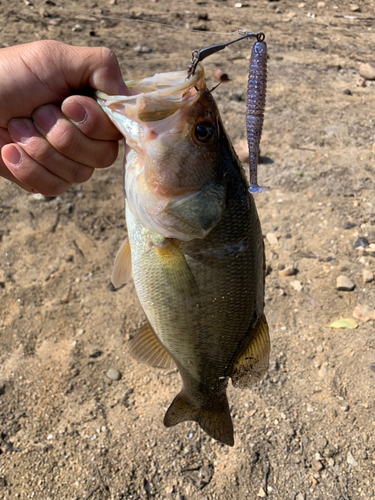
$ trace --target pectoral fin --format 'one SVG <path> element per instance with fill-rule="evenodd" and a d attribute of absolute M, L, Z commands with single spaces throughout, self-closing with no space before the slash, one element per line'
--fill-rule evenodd
<path fill-rule="evenodd" d="M 150 366 L 169 369 L 175 368 L 175 364 L 172 358 L 161 344 L 150 324 L 147 321 L 139 330 L 132 341 L 131 341 L 129 353 L 133 358 Z"/>
<path fill-rule="evenodd" d="M 240 388 L 248 388 L 262 378 L 268 367 L 270 348 L 270 342 L 268 326 L 265 316 L 263 316 L 255 332 L 254 332 L 250 343 L 246 350 L 239 356 L 234 365 L 233 370 L 231 375 L 233 386 Z"/>
<path fill-rule="evenodd" d="M 154 246 L 155 250 L 157 254 L 167 281 L 170 286 L 178 292 L 187 295 L 191 295 L 198 291 L 195 280 L 184 256 L 182 253 L 173 242 L 174 241 L 167 238 L 162 246 Z"/>
<path fill-rule="evenodd" d="M 117 288 L 124 284 L 131 278 L 132 274 L 131 252 L 130 245 L 128 237 L 126 237 L 121 246 L 117 254 L 115 259 L 114 266 L 111 278 L 113 285 Z"/>

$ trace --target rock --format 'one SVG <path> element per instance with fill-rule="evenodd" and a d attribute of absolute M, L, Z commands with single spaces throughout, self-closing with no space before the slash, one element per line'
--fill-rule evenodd
<path fill-rule="evenodd" d="M 323 468 L 323 467 L 322 463 L 318 460 L 314 460 L 311 462 L 311 466 L 314 471 L 318 472 L 322 470 Z"/>
<path fill-rule="evenodd" d="M 107 371 L 107 374 L 106 374 L 109 379 L 117 381 L 120 380 L 121 376 L 121 374 L 117 369 L 111 368 Z"/>
<path fill-rule="evenodd" d="M 360 5 L 355 4 L 351 4 L 350 6 L 350 10 L 353 12 L 360 12 L 361 10 L 359 6 Z"/>
<path fill-rule="evenodd" d="M 350 89 L 345 89 L 343 92 L 344 95 L 350 95 L 351 97 L 352 93 Z"/>
<path fill-rule="evenodd" d="M 372 282 L 374 279 L 374 275 L 371 271 L 367 269 L 363 269 L 362 278 L 364 284 Z"/>
<path fill-rule="evenodd" d="M 351 452 L 349 451 L 347 455 L 347 462 L 349 465 L 356 466 L 358 465 L 357 461 L 355 460 Z"/>
<path fill-rule="evenodd" d="M 364 63 L 360 64 L 359 68 L 359 72 L 360 76 L 361 76 L 367 80 L 375 80 L 375 63 L 370 62 L 368 63 Z"/>
<path fill-rule="evenodd" d="M 343 228 L 346 230 L 352 229 L 352 228 L 356 226 L 356 224 L 349 221 L 346 221 L 344 224 Z"/>
<path fill-rule="evenodd" d="M 297 280 L 293 280 L 295 281 L 291 281 L 290 284 L 294 290 L 298 291 L 298 292 L 302 291 L 302 287 L 303 289 L 301 282 Z"/>
<path fill-rule="evenodd" d="M 366 86 L 366 79 L 360 76 L 360 77 L 357 78 L 355 84 L 358 87 L 362 87 L 362 88 Z"/>
<path fill-rule="evenodd" d="M 299 493 L 295 496 L 295 500 L 305 500 L 305 498 L 304 494 L 300 492 L 301 493 Z"/>
<path fill-rule="evenodd" d="M 277 245 L 278 243 L 278 238 L 275 233 L 271 232 L 269 232 L 266 234 L 266 238 L 270 245 Z"/>
<path fill-rule="evenodd" d="M 322 1 L 318 1 L 320 2 L 317 2 L 317 8 L 320 9 L 325 8 L 326 4 L 326 3 Z"/>
<path fill-rule="evenodd" d="M 361 321 L 366 322 L 371 321 L 375 321 L 375 310 L 364 304 L 357 304 L 352 313 L 353 317 L 360 320 Z"/>
<path fill-rule="evenodd" d="M 375 363 L 371 363 L 370 366 L 371 371 L 375 372 Z"/>
<path fill-rule="evenodd" d="M 354 290 L 355 286 L 354 282 L 351 279 L 344 275 L 341 275 L 337 277 L 336 282 L 336 289 L 340 291 L 350 291 Z"/>
<path fill-rule="evenodd" d="M 353 245 L 353 248 L 361 248 L 359 247 L 366 248 L 368 245 L 369 247 L 369 241 L 364 237 L 359 237 L 354 241 Z"/>
<path fill-rule="evenodd" d="M 153 50 L 149 47 L 144 45 L 137 44 L 133 49 L 134 52 L 139 53 L 151 53 L 152 51 Z"/>
<path fill-rule="evenodd" d="M 290 265 L 285 268 L 280 270 L 279 273 L 280 276 L 283 277 L 292 276 L 296 274 L 297 270 L 294 266 Z"/>
<path fill-rule="evenodd" d="M 263 498 L 267 497 L 266 496 L 266 494 L 263 488 L 261 486 L 260 488 L 257 496 Z"/>

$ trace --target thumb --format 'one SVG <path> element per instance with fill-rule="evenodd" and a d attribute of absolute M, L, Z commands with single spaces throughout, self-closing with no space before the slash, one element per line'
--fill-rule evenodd
<path fill-rule="evenodd" d="M 77 89 L 89 86 L 96 90 L 99 90 L 108 94 L 112 94 L 129 95 L 129 92 L 123 80 L 121 72 L 117 58 L 113 51 L 105 47 L 78 47 L 65 45 L 61 53 L 61 67 L 64 73 L 66 82 L 71 89 Z"/>

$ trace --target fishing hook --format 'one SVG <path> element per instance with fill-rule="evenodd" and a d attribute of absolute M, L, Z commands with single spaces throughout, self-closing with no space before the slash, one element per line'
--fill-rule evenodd
<path fill-rule="evenodd" d="M 215 53 L 224 49 L 228 46 L 235 43 L 247 38 L 255 38 L 259 41 L 264 41 L 265 37 L 264 33 L 252 33 L 241 30 L 240 29 L 238 33 L 242 35 L 241 37 L 226 43 L 213 45 L 203 48 L 199 50 L 194 50 L 192 53 L 192 57 L 191 62 L 188 68 L 187 79 L 194 75 L 198 63 L 202 61 L 207 57 Z"/>

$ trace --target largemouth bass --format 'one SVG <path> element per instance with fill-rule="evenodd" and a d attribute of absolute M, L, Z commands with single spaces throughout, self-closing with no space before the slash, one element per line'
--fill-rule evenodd
<path fill-rule="evenodd" d="M 270 345 L 267 323 L 264 314 L 264 287 L 265 271 L 264 248 L 259 218 L 244 172 L 225 131 L 215 102 L 205 83 L 203 67 L 198 66 L 196 73 L 187 81 L 185 72 L 158 74 L 153 77 L 127 83 L 131 96 L 108 96 L 98 92 L 98 102 L 126 139 L 125 195 L 126 199 L 126 218 L 128 234 L 116 257 L 112 280 L 117 288 L 133 276 L 136 290 L 148 321 L 131 341 L 130 352 L 133 357 L 152 366 L 168 368 L 177 366 L 184 386 L 165 413 L 164 424 L 168 427 L 189 420 L 196 421 L 212 438 L 229 445 L 234 445 L 233 428 L 226 392 L 229 377 L 235 387 L 244 388 L 259 380 L 267 369 Z"/>

